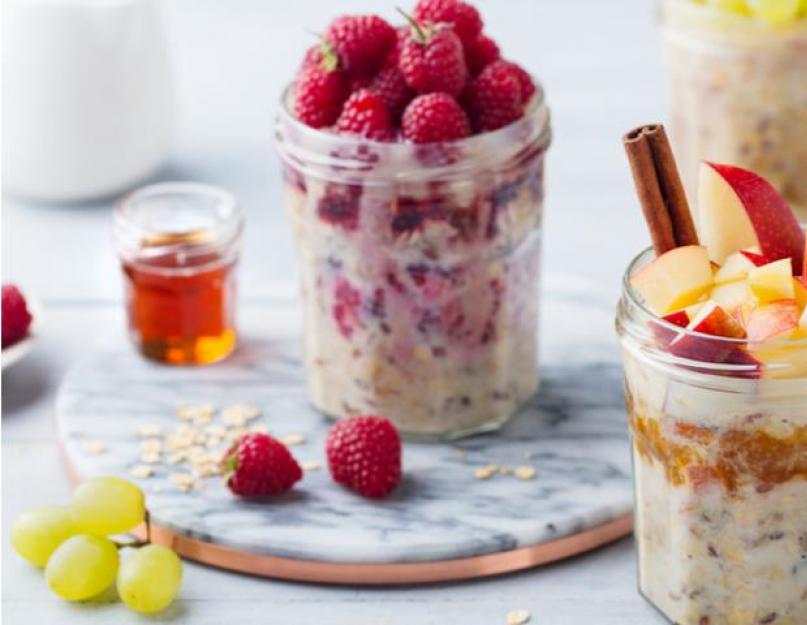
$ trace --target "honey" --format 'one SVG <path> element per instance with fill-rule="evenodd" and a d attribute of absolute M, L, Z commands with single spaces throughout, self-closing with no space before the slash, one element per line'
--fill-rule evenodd
<path fill-rule="evenodd" d="M 186 183 L 168 183 L 149 187 L 136 192 L 124 200 L 116 216 L 116 230 L 123 273 L 130 335 L 137 349 L 147 358 L 174 365 L 201 365 L 219 361 L 231 353 L 236 345 L 235 310 L 236 289 L 235 272 L 241 229 L 241 217 L 230 195 L 216 188 Z"/>

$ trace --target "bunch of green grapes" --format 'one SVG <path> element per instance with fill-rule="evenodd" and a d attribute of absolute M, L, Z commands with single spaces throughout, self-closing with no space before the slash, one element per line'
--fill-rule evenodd
<path fill-rule="evenodd" d="M 144 613 L 157 613 L 171 604 L 180 589 L 182 574 L 181 561 L 172 550 L 155 544 L 137 547 L 116 543 L 108 536 L 130 532 L 146 520 L 145 498 L 141 490 L 131 482 L 115 477 L 101 477 L 84 482 L 75 489 L 70 506 L 46 506 L 27 511 L 16 520 L 11 531 L 11 541 L 15 550 L 33 565 L 44 569 L 47 583 L 57 596 L 70 601 L 90 599 L 104 592 L 117 580 L 117 591 L 123 602 L 132 610 Z"/>

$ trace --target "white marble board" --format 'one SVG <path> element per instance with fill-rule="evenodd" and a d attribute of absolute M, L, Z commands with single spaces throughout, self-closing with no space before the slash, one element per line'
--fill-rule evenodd
<path fill-rule="evenodd" d="M 365 500 L 332 483 L 325 468 L 308 472 L 291 493 L 264 504 L 235 499 L 217 477 L 207 479 L 200 491 L 181 492 L 167 476 L 182 470 L 172 465 L 155 465 L 156 475 L 139 481 L 146 491 L 153 522 L 177 534 L 247 553 L 321 562 L 389 564 L 438 561 L 499 553 L 546 543 L 597 527 L 625 516 L 632 510 L 632 488 L 620 369 L 614 338 L 601 330 L 610 327 L 613 309 L 578 289 L 558 289 L 545 292 L 542 310 L 542 384 L 538 395 L 499 434 L 474 437 L 454 444 L 404 444 L 405 481 L 391 497 L 379 503 Z M 122 338 L 80 361 L 66 377 L 60 391 L 57 413 L 60 437 L 68 461 L 79 476 L 114 473 L 124 475 L 141 460 L 137 429 L 148 422 L 169 429 L 176 425 L 175 408 L 182 403 L 211 403 L 219 407 L 235 403 L 254 403 L 263 411 L 259 420 L 275 435 L 303 434 L 306 443 L 292 448 L 300 462 L 324 462 L 324 439 L 330 423 L 308 405 L 304 391 L 294 305 L 273 303 L 242 327 L 241 344 L 235 355 L 222 364 L 200 368 L 173 368 L 143 361 Z M 501 474 L 487 480 L 474 479 L 475 468 L 490 464 L 534 465 L 538 477 L 525 481 Z M 97 441 L 105 446 L 103 454 L 88 451 Z"/>

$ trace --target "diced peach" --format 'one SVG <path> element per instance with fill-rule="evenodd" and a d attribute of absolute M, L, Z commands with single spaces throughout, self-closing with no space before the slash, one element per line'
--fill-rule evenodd
<path fill-rule="evenodd" d="M 748 281 L 754 295 L 762 302 L 769 302 L 778 300 L 794 298 L 794 290 L 792 266 L 790 258 L 785 258 L 751 270 L 748 275 Z"/>
<path fill-rule="evenodd" d="M 709 290 L 713 283 L 713 274 L 707 250 L 703 247 L 694 245 L 675 248 L 661 255 L 631 278 L 631 283 L 651 310 L 661 316 L 694 304 Z"/>

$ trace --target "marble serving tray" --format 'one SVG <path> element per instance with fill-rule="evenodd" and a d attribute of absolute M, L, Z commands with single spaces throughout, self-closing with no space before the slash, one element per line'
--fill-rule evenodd
<path fill-rule="evenodd" d="M 154 540 L 174 545 L 184 556 L 227 568 L 285 578 L 348 583 L 388 583 L 456 579 L 490 574 L 531 566 L 583 551 L 628 533 L 631 527 L 632 488 L 620 369 L 611 328 L 612 310 L 577 292 L 549 291 L 544 302 L 541 391 L 500 433 L 467 439 L 453 444 L 404 444 L 404 482 L 388 500 L 371 502 L 333 484 L 324 465 L 324 440 L 330 423 L 307 404 L 299 355 L 299 338 L 293 334 L 297 312 L 292 303 L 250 307 L 242 317 L 242 339 L 238 351 L 224 363 L 202 368 L 180 368 L 155 365 L 138 357 L 122 337 L 76 364 L 62 384 L 57 411 L 59 433 L 68 467 L 76 479 L 101 474 L 129 475 L 147 491 Z M 250 422 L 280 438 L 304 439 L 292 449 L 299 461 L 312 467 L 291 493 L 261 504 L 233 498 L 218 476 L 197 480 L 191 490 L 176 481 L 178 473 L 189 473 L 187 467 L 162 462 L 151 465 L 154 475 L 136 480 L 129 472 L 143 462 L 142 439 L 137 433 L 145 425 L 158 425 L 165 433 L 178 425 L 177 406 L 207 404 L 220 408 L 243 403 L 258 406 L 262 415 Z M 504 470 L 482 480 L 478 468 L 534 466 L 534 479 L 520 479 Z M 592 330 L 571 332 L 571 324 Z"/>

